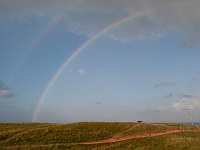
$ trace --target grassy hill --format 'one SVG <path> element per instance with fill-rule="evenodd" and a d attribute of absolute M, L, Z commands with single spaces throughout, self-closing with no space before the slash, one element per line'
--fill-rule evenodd
<path fill-rule="evenodd" d="M 79 122 L 81 123 L 61 124 L 35 123 L 0 123 L 0 149 L 58 149 L 91 150 L 106 149 L 110 150 L 135 149 L 164 149 L 200 149 L 200 126 L 195 126 L 179 124 L 145 124 L 113 122 Z"/>

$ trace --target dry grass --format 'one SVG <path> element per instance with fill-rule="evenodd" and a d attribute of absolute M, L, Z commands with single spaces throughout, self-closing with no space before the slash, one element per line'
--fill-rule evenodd
<path fill-rule="evenodd" d="M 199 126 L 194 126 L 178 124 L 147 124 L 137 125 L 136 123 L 102 122 L 82 122 L 80 123 L 64 124 L 22 123 L 0 123 L 0 149 L 77 149 L 75 150 L 84 149 L 110 149 L 150 149 L 200 149 L 200 130 Z"/>

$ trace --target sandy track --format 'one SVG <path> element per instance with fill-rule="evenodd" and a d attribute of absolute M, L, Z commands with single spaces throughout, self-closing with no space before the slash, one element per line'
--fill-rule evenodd
<path fill-rule="evenodd" d="M 35 145 L 29 146 L 31 145 L 21 146 L 14 146 L 4 147 L 0 147 L 0 148 L 7 149 L 25 148 L 34 148 L 42 146 L 43 147 L 47 146 L 60 145 L 66 144 L 73 145 L 82 145 L 80 144 L 87 145 L 103 144 L 110 143 L 118 142 L 123 141 L 124 141 L 132 139 L 141 138 L 152 137 L 159 136 L 167 134 L 180 132 L 184 132 L 185 131 L 177 130 L 169 130 L 164 132 L 152 134 L 142 135 L 136 135 L 124 137 L 117 138 L 113 138 L 101 141 L 94 142 L 90 142 L 74 143 L 63 143 L 53 144 L 39 145 Z"/>
<path fill-rule="evenodd" d="M 87 144 L 85 145 L 89 144 L 87 145 L 92 144 L 97 144 L 112 143 L 117 142 L 124 141 L 137 138 L 141 138 L 152 137 L 159 136 L 172 133 L 182 132 L 184 131 L 178 130 L 168 130 L 168 131 L 157 133 L 152 134 L 140 135 L 135 135 L 123 137 L 117 138 L 113 138 L 106 140 L 94 142 L 88 142 L 78 143 L 81 144 Z"/>
<path fill-rule="evenodd" d="M 79 145 L 77 144 L 90 145 L 101 144 L 112 143 L 117 142 L 124 141 L 132 139 L 141 138 L 152 137 L 164 135 L 173 133 L 182 132 L 186 132 L 182 130 L 166 130 L 166 131 L 158 133 L 148 133 L 144 135 L 133 135 L 121 137 L 121 135 L 122 133 L 114 135 L 112 138 L 105 140 L 93 142 L 88 142 L 72 143 L 60 143 L 54 144 L 40 145 L 36 145 L 30 146 L 26 145 L 22 146 L 14 146 L 2 147 L 0 148 L 9 149 L 22 148 L 28 148 L 32 147 L 32 148 L 40 146 L 44 147 L 46 146 L 67 144 L 72 145 Z M 133 124 L 133 126 L 129 129 L 128 130 L 123 132 L 123 133 L 128 131 L 138 126 L 140 126 L 140 124 Z"/>

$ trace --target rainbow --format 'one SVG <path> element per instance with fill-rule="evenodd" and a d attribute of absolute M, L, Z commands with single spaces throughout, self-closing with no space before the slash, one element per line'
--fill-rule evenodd
<path fill-rule="evenodd" d="M 57 15 L 54 19 L 52 19 L 42 31 L 31 43 L 29 47 L 25 50 L 21 56 L 21 57 L 17 63 L 16 64 L 13 70 L 10 78 L 10 82 L 12 82 L 17 75 L 20 70 L 22 67 L 27 58 L 30 56 L 33 51 L 37 46 L 44 38 L 55 25 L 59 23 L 58 22 L 62 19 L 63 15 L 62 13 L 61 15 Z"/>
<path fill-rule="evenodd" d="M 90 38 L 77 49 L 69 56 L 59 68 L 55 74 L 53 76 L 47 85 L 41 96 L 38 101 L 35 109 L 32 116 L 31 121 L 31 122 L 35 122 L 37 118 L 39 111 L 49 91 L 54 83 L 58 77 L 69 63 L 85 48 L 95 40 L 99 37 L 107 32 L 112 29 L 130 20 L 138 17 L 152 10 L 153 9 L 148 9 L 140 12 L 134 13 L 134 14 L 123 18 L 113 23 L 109 24 L 109 25 L 98 32 Z"/>
<path fill-rule="evenodd" d="M 55 26 L 62 20 L 67 13 L 67 12 L 65 9 L 64 11 L 54 17 L 53 18 L 45 27 L 42 31 L 42 32 L 39 33 L 34 40 L 33 39 L 30 45 L 22 54 L 19 60 L 16 64 L 11 74 L 10 80 L 10 84 L 12 82 L 17 75 L 26 60 L 31 54 L 38 45 L 48 34 L 54 27 Z M 72 2 L 69 7 L 72 8 L 76 8 L 77 3 L 79 6 L 81 2 L 79 1 L 77 2 Z"/>

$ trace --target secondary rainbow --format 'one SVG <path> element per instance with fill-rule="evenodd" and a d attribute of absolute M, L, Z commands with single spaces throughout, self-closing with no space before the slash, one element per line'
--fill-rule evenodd
<path fill-rule="evenodd" d="M 107 32 L 112 29 L 130 20 L 138 17 L 150 11 L 150 9 L 146 10 L 144 10 L 140 12 L 134 13 L 134 14 L 123 18 L 113 23 L 109 24 L 109 25 L 98 32 L 90 38 L 77 49 L 69 56 L 59 68 L 55 74 L 53 76 L 47 85 L 41 96 L 38 101 L 35 109 L 32 116 L 31 121 L 31 122 L 35 122 L 37 118 L 39 111 L 50 89 L 58 77 L 62 72 L 67 65 L 85 48 L 91 43 L 99 37 Z"/>
<path fill-rule="evenodd" d="M 36 37 L 31 43 L 29 47 L 24 51 L 19 60 L 16 64 L 13 70 L 10 78 L 10 82 L 12 82 L 17 75 L 20 70 L 25 62 L 27 58 L 28 58 L 38 45 L 44 38 L 55 25 L 61 20 L 64 15 L 62 14 L 60 15 L 58 15 L 47 24 L 47 25 L 37 37 L 36 35 Z"/>

